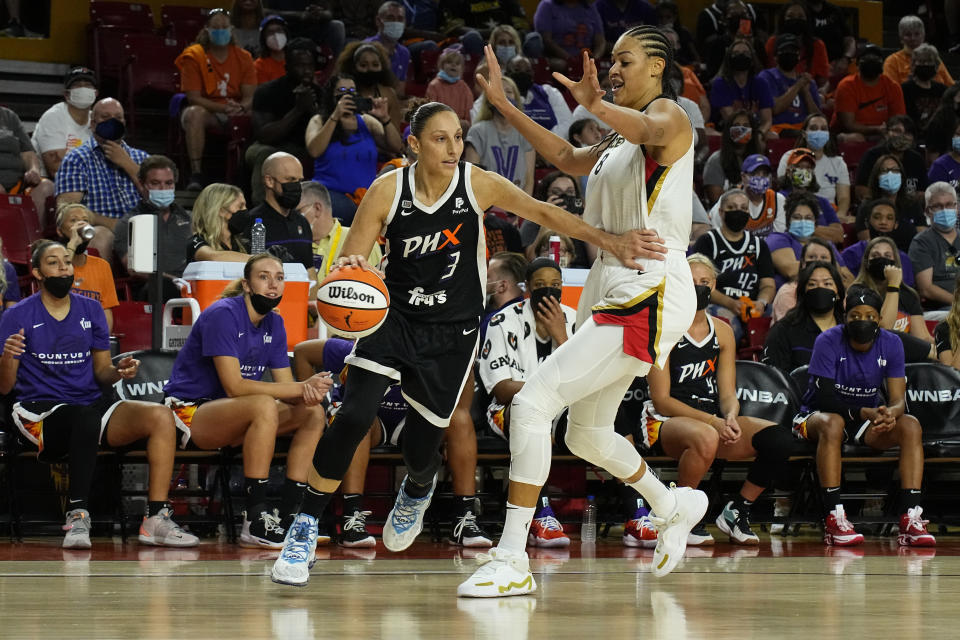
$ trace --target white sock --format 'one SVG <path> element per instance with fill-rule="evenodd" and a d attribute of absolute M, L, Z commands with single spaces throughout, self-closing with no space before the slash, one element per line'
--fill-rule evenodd
<path fill-rule="evenodd" d="M 506 506 L 506 515 L 503 532 L 497 548 L 519 555 L 525 553 L 528 533 L 536 507 L 521 507 L 508 502 Z"/>
<path fill-rule="evenodd" d="M 643 496 L 651 510 L 659 517 L 666 518 L 672 514 L 676 506 L 676 499 L 670 491 L 656 476 L 645 463 L 645 472 L 639 479 L 628 485 L 636 490 Z"/>

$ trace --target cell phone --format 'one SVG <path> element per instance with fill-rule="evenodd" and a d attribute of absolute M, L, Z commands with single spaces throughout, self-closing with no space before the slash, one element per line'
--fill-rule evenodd
<path fill-rule="evenodd" d="M 373 103 L 371 98 L 355 95 L 354 94 L 353 98 L 357 113 L 366 113 L 372 111 L 373 107 Z"/>
<path fill-rule="evenodd" d="M 582 215 L 584 211 L 584 206 L 582 198 L 580 198 L 574 195 L 566 195 L 562 197 L 564 201 L 562 207 L 569 212 L 579 215 Z"/>

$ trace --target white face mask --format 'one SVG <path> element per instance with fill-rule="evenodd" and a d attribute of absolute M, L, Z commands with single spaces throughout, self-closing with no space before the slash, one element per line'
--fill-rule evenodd
<path fill-rule="evenodd" d="M 278 32 L 267 36 L 266 41 L 267 47 L 274 51 L 282 51 L 287 42 L 287 37 L 283 32 Z"/>
<path fill-rule="evenodd" d="M 69 90 L 69 96 L 67 100 L 70 105 L 79 109 L 88 109 L 95 102 L 96 96 L 96 90 L 88 87 L 80 87 Z"/>

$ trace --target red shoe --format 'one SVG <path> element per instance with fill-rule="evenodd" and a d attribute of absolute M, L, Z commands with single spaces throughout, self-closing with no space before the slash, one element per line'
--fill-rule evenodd
<path fill-rule="evenodd" d="M 898 543 L 902 546 L 931 547 L 936 545 L 935 538 L 927 530 L 927 525 L 929 521 L 921 519 L 922 511 L 921 507 L 917 506 L 910 509 L 901 516 L 899 527 Z"/>
<path fill-rule="evenodd" d="M 566 547 L 570 545 L 570 539 L 564 532 L 562 526 L 555 516 L 551 508 L 547 506 L 540 509 L 536 517 L 532 521 L 528 536 L 528 545 L 547 548 L 556 547 Z"/>
<path fill-rule="evenodd" d="M 836 505 L 835 509 L 829 513 L 825 520 L 824 527 L 824 542 L 829 545 L 842 546 L 852 546 L 864 543 L 864 536 L 856 532 L 853 526 L 847 519 L 842 505 Z"/>
<path fill-rule="evenodd" d="M 638 509 L 634 517 L 625 524 L 623 538 L 623 544 L 628 547 L 654 548 L 657 543 L 657 532 L 649 518 L 649 511 L 646 509 Z"/>

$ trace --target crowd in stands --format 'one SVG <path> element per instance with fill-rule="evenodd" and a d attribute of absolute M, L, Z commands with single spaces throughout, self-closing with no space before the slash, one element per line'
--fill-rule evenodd
<path fill-rule="evenodd" d="M 327 0 L 235 0 L 231 9 L 211 9 L 197 37 L 175 58 L 181 93 L 170 105 L 178 146 L 165 155 L 145 152 L 127 134 L 125 104 L 101 92 L 97 73 L 80 65 L 64 77 L 63 99 L 45 112 L 29 137 L 16 113 L 0 107 L 0 193 L 31 195 L 40 222 L 72 257 L 73 291 L 100 304 L 108 333 L 123 280 L 137 299 L 147 299 L 146 275 L 129 272 L 126 255 L 131 215 L 157 215 L 165 299 L 180 296 L 175 281 L 193 261 L 250 262 L 251 227 L 262 219 L 268 251 L 283 262 L 300 262 L 316 284 L 328 275 L 366 190 L 378 175 L 415 162 L 406 124 L 412 109 L 430 100 L 453 107 L 463 128 L 464 160 L 494 171 L 541 200 L 582 216 L 590 182 L 552 168 L 484 97 L 474 75 L 487 76 L 482 47 L 489 45 L 504 71 L 504 93 L 533 120 L 579 148 L 601 144 L 609 128 L 575 103 L 550 72 L 580 77 L 582 50 L 598 61 L 601 87 L 610 101 L 609 54 L 619 35 L 635 24 L 659 25 L 673 40 L 677 64 L 666 73 L 696 132 L 697 168 L 690 245 L 700 311 L 684 340 L 716 373 L 698 372 L 709 397 L 690 387 L 681 366 L 651 372 L 644 409 L 622 412 L 623 431 L 643 450 L 680 459 L 680 483 L 696 486 L 715 457 L 757 458 L 740 494 L 721 512 L 716 525 L 738 543 L 756 544 L 748 513 L 790 448 L 789 427 L 738 416 L 733 363 L 756 325 L 769 332 L 756 358 L 786 373 L 809 364 L 811 383 L 793 433 L 816 443 L 830 543 L 853 544 L 858 538 L 835 494 L 840 484 L 839 443 L 866 419 L 883 427 L 862 442 L 878 450 L 901 446 L 902 544 L 928 544 L 918 503 L 923 461 L 915 455 L 919 426 L 903 409 L 903 363 L 935 361 L 960 370 L 960 243 L 957 216 L 960 181 L 960 90 L 927 34 L 931 22 L 909 15 L 898 21 L 899 49 L 890 51 L 856 37 L 856 19 L 824 0 L 789 0 L 771 14 L 741 0 L 717 0 L 698 13 L 694 32 L 684 27 L 673 0 L 543 0 L 530 17 L 516 0 Z M 589 268 L 598 249 L 493 207 L 484 216 L 488 254 L 487 309 L 476 373 L 476 391 L 483 419 L 476 429 L 506 440 L 511 399 L 530 372 L 574 331 L 574 310 L 561 304 L 562 268 Z M 474 431 L 452 428 L 447 444 L 459 503 L 450 538 L 460 544 L 487 547 L 492 539 L 479 527 L 473 502 L 476 447 L 462 444 Z M 314 371 L 340 371 L 347 346 L 333 339 L 297 348 L 294 369 L 271 362 L 277 399 L 307 398 Z M 270 515 L 258 488 L 249 483 L 245 541 L 274 546 L 290 512 Z M 3 263 L 3 315 L 61 267 Z M 257 426 L 242 401 L 224 424 L 194 423 L 194 443 L 209 449 L 247 437 Z M 362 499 L 364 460 L 344 483 L 343 543 L 368 546 Z M 387 391 L 368 445 L 395 445 L 405 404 L 399 394 Z M 625 490 L 625 544 L 647 547 L 656 537 L 641 499 Z M 559 547 L 569 542 L 543 494 L 530 543 Z M 272 416 L 273 434 L 297 431 L 298 447 L 318 433 L 316 414 Z M 831 358 L 837 352 L 863 362 L 878 351 L 885 364 L 860 373 L 861 396 L 844 387 L 851 372 Z M 245 171 L 228 179 L 212 159 L 239 134 Z M 171 524 L 158 492 L 148 514 L 176 545 L 196 541 Z M 283 506 L 291 509 L 306 469 L 291 463 Z M 217 365 L 218 393 L 254 394 Z M 171 403 L 178 421 L 203 401 L 194 394 Z M 216 330 L 206 311 L 193 331 L 214 342 Z M 244 458 L 248 478 L 264 477 L 263 461 Z M 563 448 L 563 415 L 555 423 L 555 445 Z M 378 264 L 387 248 L 377 246 L 368 261 Z M 216 353 L 192 344 L 197 359 Z M 712 540 L 702 528 L 694 532 L 701 544 Z M 240 296 L 258 295 L 248 282 Z M 960 18 L 949 32 L 960 38 Z"/>

